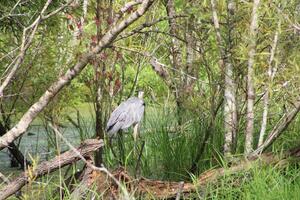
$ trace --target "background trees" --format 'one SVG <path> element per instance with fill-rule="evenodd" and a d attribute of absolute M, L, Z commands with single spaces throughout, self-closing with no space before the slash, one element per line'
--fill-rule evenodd
<path fill-rule="evenodd" d="M 0 148 L 3 149 L 10 145 L 9 149 L 21 166 L 25 164 L 20 161 L 29 156 L 18 150 L 18 140 L 26 131 L 35 118 L 37 123 L 65 125 L 68 121 L 83 132 L 81 114 L 88 108 L 81 105 L 92 105 L 93 113 L 88 119 L 94 128 L 90 135 L 103 139 L 106 121 L 112 109 L 123 100 L 133 95 L 140 89 L 144 90 L 148 108 L 143 130 L 146 138 L 159 146 L 156 153 L 150 141 L 145 147 L 153 150 L 142 159 L 142 168 L 144 173 L 151 171 L 150 156 L 157 155 L 167 170 L 180 173 L 191 172 L 196 173 L 217 164 L 217 155 L 222 155 L 228 162 L 237 154 L 248 156 L 262 152 L 272 145 L 277 150 L 291 141 L 286 138 L 297 138 L 298 127 L 294 120 L 298 121 L 297 114 L 300 108 L 299 97 L 299 12 L 300 5 L 298 1 L 222 1 L 192 1 L 170 0 L 158 1 L 136 0 L 131 2 L 119 1 L 44 1 L 5 1 L 0 3 L 0 55 L 1 87 Z M 103 148 L 96 154 L 96 162 L 99 167 L 102 162 L 113 166 L 115 162 L 108 156 L 103 156 Z M 182 156 L 182 164 L 176 169 L 166 165 Z M 167 158 L 168 152 L 173 152 L 176 159 L 172 161 Z M 79 111 L 77 117 L 71 113 L 74 107 Z M 292 127 L 285 132 L 286 137 L 280 137 L 291 123 Z M 125 152 L 130 156 L 130 145 Z M 154 125 L 159 118 L 161 124 Z M 126 144 L 130 144 L 127 137 Z"/>

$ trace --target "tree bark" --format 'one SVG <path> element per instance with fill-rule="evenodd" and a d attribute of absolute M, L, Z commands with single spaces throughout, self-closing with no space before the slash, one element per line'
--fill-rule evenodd
<path fill-rule="evenodd" d="M 250 153 L 252 151 L 253 147 L 253 143 L 254 121 L 254 106 L 255 96 L 253 78 L 254 80 L 254 69 L 255 59 L 254 59 L 256 51 L 256 39 L 258 30 L 258 11 L 260 0 L 254 0 L 253 4 L 251 20 L 250 31 L 249 51 L 248 56 L 249 56 L 248 61 L 247 85 L 247 112 L 246 127 L 246 131 L 245 136 L 246 134 L 245 143 L 245 148 L 244 152 L 246 155 Z"/>
<path fill-rule="evenodd" d="M 171 35 L 178 35 L 178 30 L 176 22 L 176 11 L 174 3 L 174 0 L 166 0 L 165 2 L 166 6 L 167 14 L 169 18 L 169 22 L 170 32 Z M 172 66 L 173 64 L 174 68 L 179 69 L 181 65 L 181 60 L 180 45 L 178 40 L 174 37 L 172 37 L 171 51 L 172 59 Z"/>
<path fill-rule="evenodd" d="M 75 200 L 86 199 L 85 194 L 89 192 L 91 187 L 93 183 L 89 180 L 92 178 L 93 174 L 93 169 L 92 169 L 86 165 L 82 172 L 80 179 L 80 183 L 75 187 L 71 194 L 69 198 L 73 200 Z M 87 158 L 87 163 L 88 161 L 90 165 L 93 165 L 92 155 Z"/>
<path fill-rule="evenodd" d="M 234 77 L 233 66 L 231 60 L 232 56 L 231 53 L 233 46 L 231 37 L 231 33 L 233 29 L 233 18 L 235 10 L 235 6 L 234 1 L 230 0 L 227 5 L 228 21 L 228 32 L 229 32 L 227 44 L 223 44 L 220 29 L 219 21 L 217 13 L 216 5 L 214 0 L 211 0 L 211 3 L 213 19 L 216 34 L 217 42 L 219 49 L 220 58 L 219 62 L 220 70 L 224 72 L 224 126 L 225 132 L 224 149 L 224 153 L 225 157 L 230 157 L 230 156 L 234 150 L 235 143 L 236 137 L 237 121 L 237 117 L 236 86 Z"/>
<path fill-rule="evenodd" d="M 102 116 L 102 107 L 101 102 L 103 95 L 103 86 L 101 78 L 98 74 L 101 74 L 102 69 L 100 68 L 102 67 L 100 62 L 96 62 L 95 71 L 94 69 L 95 83 L 95 111 L 95 130 L 96 136 L 100 139 L 104 139 L 104 132 Z M 103 160 L 102 156 L 103 150 L 101 147 L 95 154 L 95 164 L 98 168 L 99 167 L 103 164 Z M 99 22 L 105 20 L 104 17 L 104 13 L 102 19 L 101 16 L 101 12 L 104 12 L 104 10 L 101 10 L 101 1 L 97 0 L 96 11 L 96 17 Z M 102 31 L 100 23 L 98 26 L 97 24 L 97 43 L 99 46 L 99 43 L 101 39 Z"/>
<path fill-rule="evenodd" d="M 99 44 L 96 48 L 80 56 L 79 61 L 63 75 L 59 77 L 59 79 L 50 86 L 47 90 L 40 98 L 37 102 L 32 105 L 29 109 L 22 117 L 18 123 L 3 136 L 0 139 L 0 150 L 6 147 L 13 141 L 24 133 L 30 124 L 55 96 L 64 87 L 72 81 L 85 67 L 88 63 L 94 56 L 102 51 L 109 46 L 120 33 L 143 15 L 154 1 L 155 0 L 144 0 L 141 6 L 137 10 L 133 12 L 126 18 L 116 25 L 111 27 L 102 38 Z"/>

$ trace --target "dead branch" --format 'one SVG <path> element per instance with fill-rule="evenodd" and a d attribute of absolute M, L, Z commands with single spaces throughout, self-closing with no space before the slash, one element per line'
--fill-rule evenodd
<path fill-rule="evenodd" d="M 40 164 L 34 169 L 30 168 L 31 169 L 27 170 L 0 190 L 0 200 L 6 199 L 7 198 L 15 193 L 21 189 L 24 185 L 33 180 L 47 174 L 52 172 L 60 168 L 73 163 L 81 159 L 80 158 L 77 154 L 74 154 L 73 150 L 70 150 L 58 156 L 57 156 L 49 161 L 45 161 Z M 103 141 L 101 140 L 90 139 L 83 142 L 77 149 L 77 150 L 83 157 L 90 154 L 90 153 L 95 151 L 104 145 Z"/>
<path fill-rule="evenodd" d="M 261 153 L 262 152 L 272 144 L 282 133 L 289 125 L 297 115 L 299 113 L 300 109 L 300 97 L 293 105 L 295 106 L 287 113 L 285 113 L 272 130 L 269 134 L 265 141 L 254 151 L 250 154 L 250 156 L 254 156 Z"/>
<path fill-rule="evenodd" d="M 146 12 L 154 0 L 144 0 L 141 6 L 137 10 L 133 12 L 126 18 L 116 25 L 111 27 L 102 38 L 97 46 L 92 50 L 83 54 L 83 55 L 79 57 L 79 61 L 64 74 L 65 75 L 60 76 L 58 80 L 54 82 L 40 98 L 37 102 L 32 105 L 29 109 L 22 117 L 18 123 L 3 136 L 0 139 L 0 150 L 6 147 L 13 141 L 24 133 L 30 124 L 37 116 L 48 104 L 62 88 L 69 84 L 85 67 L 91 59 L 108 47 L 121 32 L 138 19 Z"/>
<path fill-rule="evenodd" d="M 91 181 L 93 173 L 93 169 L 87 166 L 86 166 L 83 171 L 80 184 L 76 187 L 75 188 L 71 194 L 70 199 L 76 200 L 77 199 L 84 199 L 85 194 L 92 185 L 94 183 L 92 182 Z M 86 159 L 90 164 L 91 165 L 95 164 L 94 163 L 94 162 L 91 155 L 88 159 Z"/>

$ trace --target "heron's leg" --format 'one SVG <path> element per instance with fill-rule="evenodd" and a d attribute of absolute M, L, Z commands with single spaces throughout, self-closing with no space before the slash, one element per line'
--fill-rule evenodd
<path fill-rule="evenodd" d="M 134 125 L 133 131 L 134 145 L 134 156 L 137 157 L 138 155 L 137 154 L 138 150 L 137 145 L 137 138 L 139 135 L 139 123 L 138 123 Z"/>
<path fill-rule="evenodd" d="M 109 147 L 111 150 L 113 155 L 117 160 L 117 156 L 115 152 L 112 144 L 113 136 L 112 136 L 108 138 Z"/>
<path fill-rule="evenodd" d="M 123 132 L 121 131 L 119 131 L 118 136 L 118 140 L 119 156 L 119 162 L 121 166 L 124 166 L 125 160 L 125 156 L 124 143 Z"/>
<path fill-rule="evenodd" d="M 140 173 L 140 166 L 143 150 L 145 145 L 145 141 L 142 141 L 141 148 L 141 149 L 138 154 L 137 157 L 138 158 L 136 164 L 135 170 L 135 174 L 134 175 L 136 179 L 139 175 Z M 137 150 L 138 152 L 138 147 Z"/>
<path fill-rule="evenodd" d="M 136 143 L 137 139 L 137 138 L 139 135 L 139 123 L 137 123 L 134 127 L 133 131 L 134 143 Z"/>

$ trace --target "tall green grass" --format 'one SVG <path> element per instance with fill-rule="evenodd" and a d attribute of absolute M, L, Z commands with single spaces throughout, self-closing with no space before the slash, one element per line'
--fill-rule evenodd
<path fill-rule="evenodd" d="M 133 175 L 137 173 L 136 165 L 137 166 L 139 150 L 134 148 L 137 145 L 140 150 L 143 142 L 145 143 L 139 166 L 140 175 L 149 178 L 164 180 L 181 181 L 191 182 L 196 175 L 190 173 L 190 169 L 197 150 L 202 143 L 205 133 L 209 133 L 210 135 L 203 154 L 198 163 L 198 173 L 216 167 L 224 166 L 222 155 L 223 137 L 223 126 L 222 117 L 217 116 L 215 125 L 213 129 L 209 129 L 209 120 L 204 117 L 195 116 L 193 113 L 186 113 L 183 124 L 179 127 L 174 109 L 160 108 L 151 107 L 147 109 L 146 115 L 141 128 L 141 134 L 138 143 L 134 144 L 131 130 L 124 134 L 125 160 L 125 168 Z M 273 166 L 261 167 L 257 166 L 248 171 L 233 175 L 227 175 L 208 185 L 204 191 L 199 191 L 194 198 L 210 199 L 300 199 L 300 174 L 299 165 L 292 164 L 282 170 Z M 64 184 L 60 185 L 59 180 L 60 180 L 59 173 L 54 173 L 41 179 L 27 187 L 26 191 L 27 199 L 34 197 L 37 199 L 59 199 L 59 193 L 57 188 L 60 186 L 66 189 Z M 278 152 L 291 147 L 297 145 L 300 132 L 300 117 L 296 120 L 274 145 L 273 150 Z M 84 126 L 79 129 L 73 129 L 74 133 L 82 140 L 86 138 L 90 138 L 93 131 L 94 124 L 93 120 L 79 119 Z M 104 153 L 105 166 L 111 169 L 118 168 L 118 162 L 112 153 L 109 147 L 105 145 Z M 83 166 L 83 165 L 77 165 L 70 170 L 70 175 Z M 118 151 L 116 138 L 113 142 L 113 148 Z M 243 136 L 241 133 L 238 140 L 243 140 Z M 101 199 L 101 194 L 97 194 L 97 199 Z M 94 191 L 89 191 L 91 195 L 95 193 Z M 60 174 L 65 174 L 63 170 Z"/>
<path fill-rule="evenodd" d="M 269 166 L 263 168 L 258 166 L 247 172 L 240 173 L 232 176 L 226 176 L 217 181 L 219 183 L 213 183 L 207 186 L 206 190 L 202 197 L 202 198 L 207 199 L 240 199 L 251 200 L 255 199 L 268 200 L 295 200 L 300 199 L 300 175 L 299 166 L 295 165 L 292 165 L 288 167 L 283 169 L 279 169 L 275 167 Z"/>

